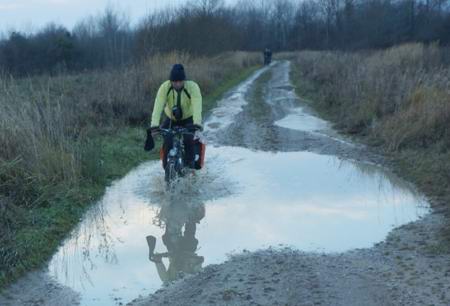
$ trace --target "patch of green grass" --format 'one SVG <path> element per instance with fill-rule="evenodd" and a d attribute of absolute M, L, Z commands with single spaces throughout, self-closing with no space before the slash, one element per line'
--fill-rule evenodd
<path fill-rule="evenodd" d="M 264 96 L 264 91 L 267 87 L 266 85 L 272 78 L 273 74 L 272 70 L 267 70 L 256 79 L 253 91 L 254 95 L 254 97 L 252 97 L 258 101 L 262 101 Z"/>
<path fill-rule="evenodd" d="M 258 120 L 264 121 L 264 118 L 271 118 L 271 109 L 269 105 L 264 101 L 265 91 L 267 87 L 267 83 L 271 80 L 273 75 L 272 70 L 267 70 L 255 80 L 254 85 L 250 92 L 249 103 L 244 109 L 249 113 L 250 117 L 254 118 Z"/>

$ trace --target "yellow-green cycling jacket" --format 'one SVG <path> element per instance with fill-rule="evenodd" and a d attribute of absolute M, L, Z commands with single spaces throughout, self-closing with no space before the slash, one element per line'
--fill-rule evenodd
<path fill-rule="evenodd" d="M 201 114 L 202 112 L 202 98 L 199 86 L 194 81 L 184 81 L 184 89 L 179 92 L 173 89 L 170 81 L 168 80 L 161 85 L 159 89 L 155 101 L 151 121 L 151 127 L 158 127 L 160 123 L 161 115 L 163 108 L 166 115 L 172 120 L 176 121 L 172 113 L 172 109 L 177 103 L 178 94 L 181 94 L 181 106 L 183 115 L 182 120 L 193 117 L 193 123 L 201 126 L 202 120 Z"/>

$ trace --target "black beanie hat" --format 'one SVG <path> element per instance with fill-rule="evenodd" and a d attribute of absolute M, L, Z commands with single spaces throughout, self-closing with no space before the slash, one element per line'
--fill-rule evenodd
<path fill-rule="evenodd" d="M 170 81 L 184 81 L 186 78 L 184 68 L 182 64 L 174 64 L 170 73 Z"/>

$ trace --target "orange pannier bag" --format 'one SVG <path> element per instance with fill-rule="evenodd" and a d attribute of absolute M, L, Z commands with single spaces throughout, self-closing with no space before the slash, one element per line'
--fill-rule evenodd
<path fill-rule="evenodd" d="M 195 140 L 195 148 L 194 153 L 196 158 L 198 154 L 198 160 L 195 161 L 195 169 L 197 169 L 198 170 L 203 168 L 204 167 L 205 155 L 206 149 L 206 145 L 198 140 Z"/>
<path fill-rule="evenodd" d="M 165 154 L 164 150 L 164 146 L 161 146 L 160 151 L 160 161 L 161 159 L 163 169 L 165 169 L 166 164 L 166 160 L 164 160 L 164 154 L 165 156 L 164 152 Z"/>

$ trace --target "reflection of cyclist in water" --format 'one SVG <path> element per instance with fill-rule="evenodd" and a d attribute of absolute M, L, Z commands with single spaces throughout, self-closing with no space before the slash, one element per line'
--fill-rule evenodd
<path fill-rule="evenodd" d="M 165 232 L 162 237 L 162 241 L 166 247 L 168 252 L 164 253 L 154 253 L 156 238 L 153 236 L 146 236 L 150 251 L 149 259 L 154 262 L 160 277 L 163 282 L 171 281 L 176 279 L 180 276 L 180 272 L 189 274 L 197 272 L 201 269 L 204 259 L 203 257 L 196 254 L 198 241 L 195 237 L 196 231 L 196 226 L 205 215 L 205 209 L 204 205 L 200 205 L 192 207 L 188 207 L 188 205 L 177 203 L 177 205 L 171 205 L 163 206 L 158 217 L 165 223 Z M 165 256 L 170 261 L 167 269 L 162 260 Z"/>

